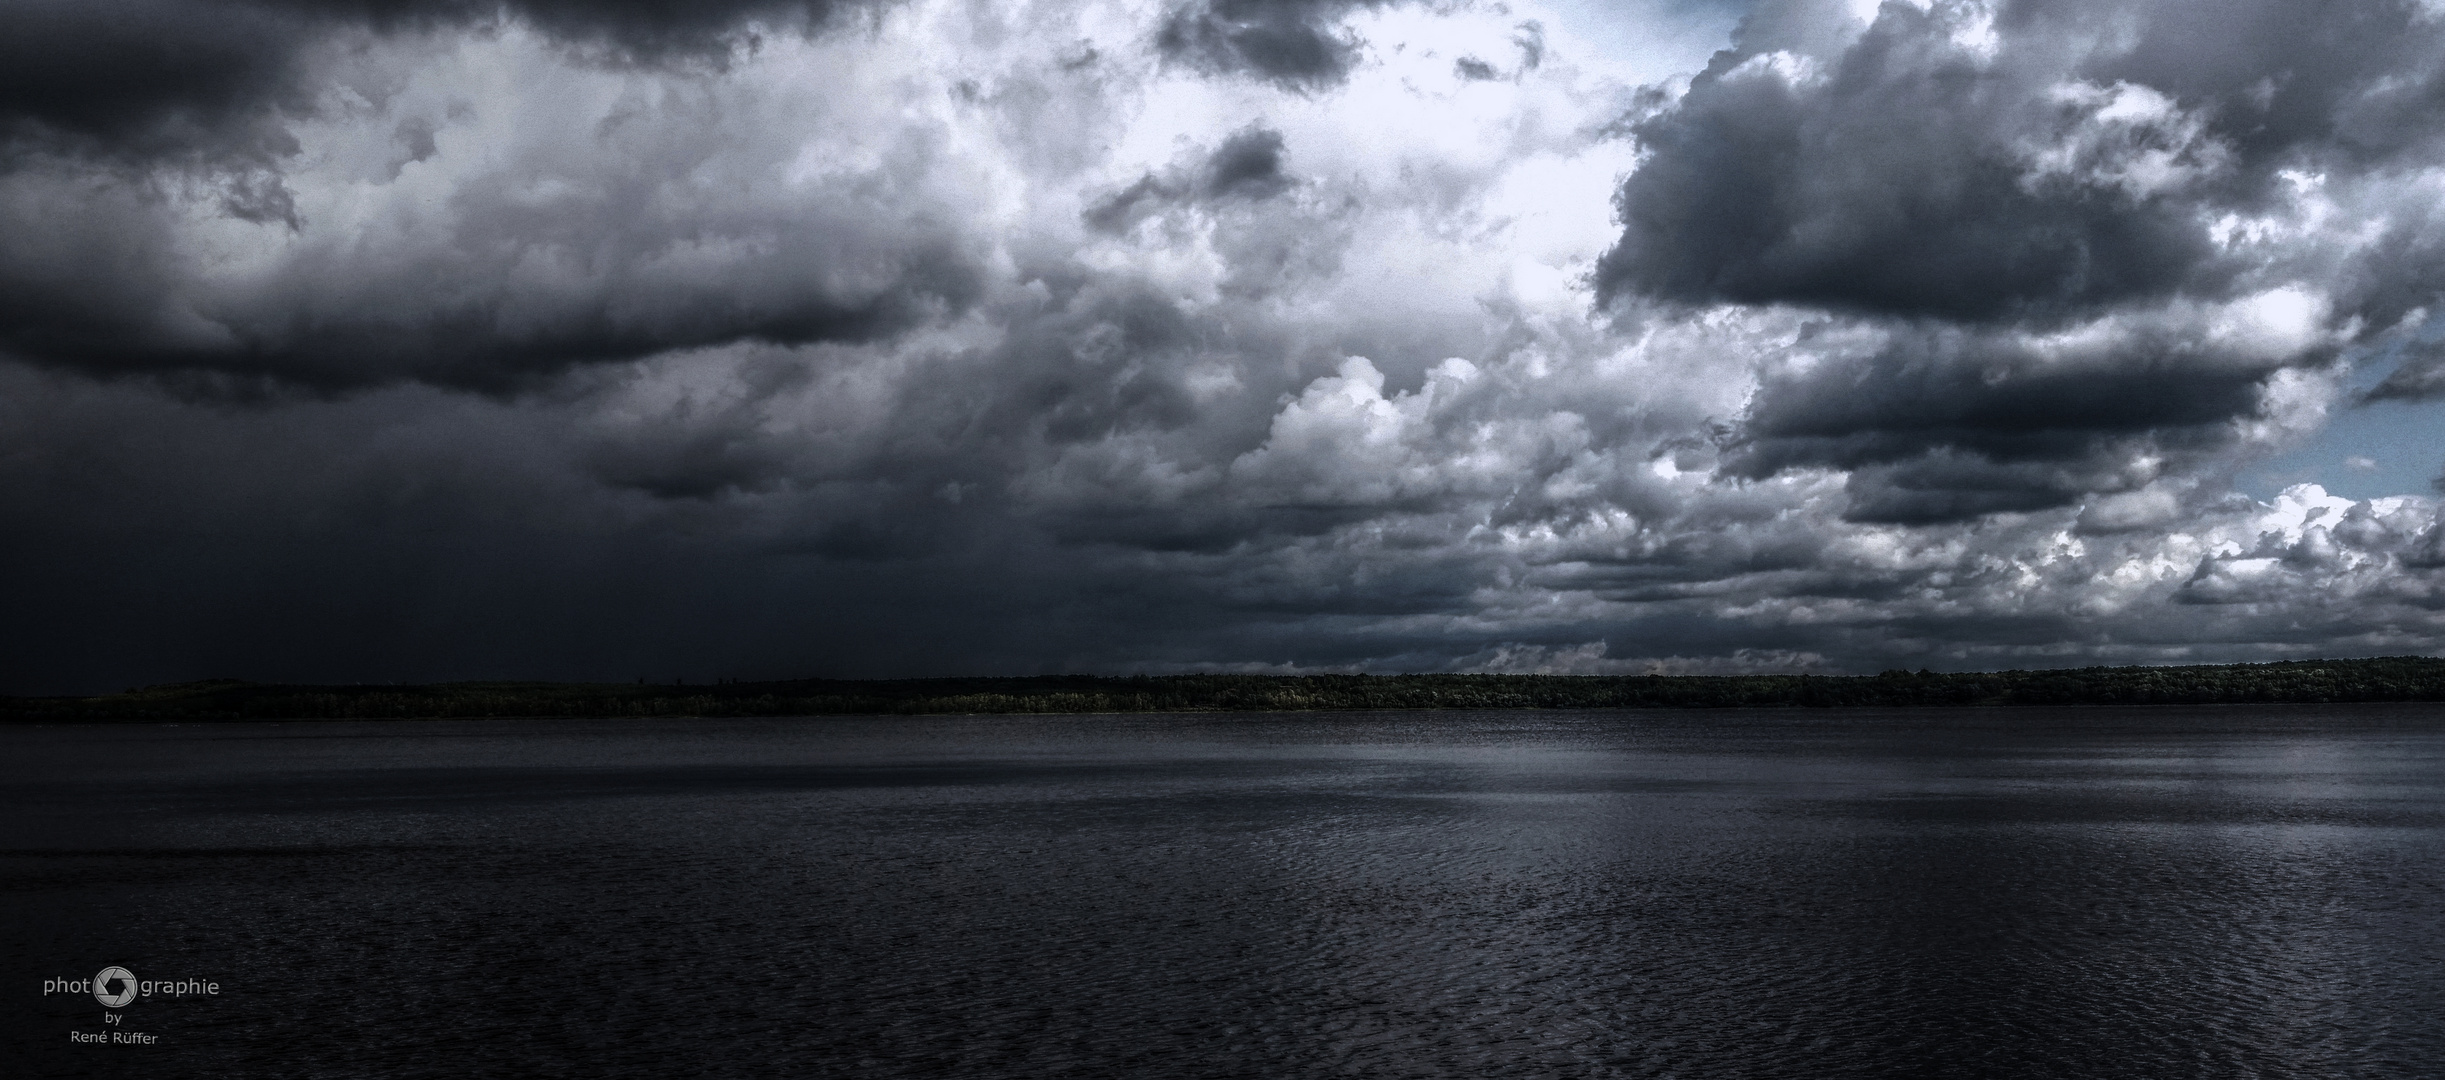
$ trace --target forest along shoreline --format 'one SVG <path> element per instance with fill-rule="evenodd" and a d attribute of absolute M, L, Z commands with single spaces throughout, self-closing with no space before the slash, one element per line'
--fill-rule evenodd
<path fill-rule="evenodd" d="M 1355 710 L 2037 706 L 2407 702 L 2445 701 L 2445 659 L 2424 656 L 2175 667 L 2111 667 L 1966 673 L 1892 670 L 1869 676 L 1769 675 L 1655 675 L 1613 676 L 1458 674 L 1265 676 L 1237 674 L 844 680 L 721 681 L 713 684 L 477 682 L 418 685 L 302 685 L 220 680 L 158 686 L 88 697 L 0 697 L 0 722 L 194 720 L 696 717 Z"/>

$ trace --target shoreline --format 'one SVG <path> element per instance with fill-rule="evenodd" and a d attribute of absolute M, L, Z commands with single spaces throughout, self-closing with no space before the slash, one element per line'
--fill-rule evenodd
<path fill-rule="evenodd" d="M 1779 708 L 1937 708 L 2445 702 L 2445 658 L 2388 657 L 2172 667 L 2102 667 L 1954 673 L 1888 671 L 1875 675 L 1496 675 L 1492 674 L 1059 676 L 881 680 L 791 680 L 705 684 L 474 682 L 413 685 L 313 685 L 214 680 L 85 697 L 0 697 L 0 723 L 433 719 L 777 718 L 838 716 L 1213 713 L 1250 712 Z"/>

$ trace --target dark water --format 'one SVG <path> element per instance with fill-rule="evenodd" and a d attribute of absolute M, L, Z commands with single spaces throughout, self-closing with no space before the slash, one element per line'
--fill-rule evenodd
<path fill-rule="evenodd" d="M 0 1075 L 284 1076 L 1429 1077 L 2433 1077 L 2445 1075 L 2445 709 L 2269 707 L 2249 710 L 1406 714 L 653 722 L 326 723 L 0 729 L 0 1013 L 8 1025 Z M 43 978 L 85 978 L 109 964 L 148 979 L 213 979 L 218 996 L 140 998 L 117 1013 L 152 1045 L 72 1044 L 69 1031 L 110 1031 L 91 994 L 41 994 Z"/>

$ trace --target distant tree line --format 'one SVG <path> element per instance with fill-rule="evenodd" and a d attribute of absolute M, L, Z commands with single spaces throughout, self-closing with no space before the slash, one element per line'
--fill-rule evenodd
<path fill-rule="evenodd" d="M 891 680 L 802 680 L 704 685 L 648 684 L 459 683 L 413 686 L 310 686 L 221 680 L 145 688 L 101 697 L 0 697 L 0 721 L 369 719 L 560 717 L 761 717 L 873 714 L 1059 713 L 1396 709 L 1552 709 L 2110 705 L 2445 701 L 2445 658 L 2392 657 L 2210 666 L 2093 668 L 1980 673 L 1886 672 L 1877 675 L 1593 676 L 1459 674 L 1266 676 L 1228 674 L 1116 677 L 1076 676 Z"/>

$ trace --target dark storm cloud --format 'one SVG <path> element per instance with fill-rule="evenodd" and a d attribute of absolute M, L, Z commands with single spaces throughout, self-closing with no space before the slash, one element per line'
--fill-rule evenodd
<path fill-rule="evenodd" d="M 1125 232 L 1141 221 L 1169 207 L 1231 199 L 1260 200 L 1276 197 L 1296 185 L 1296 178 L 1285 170 L 1285 136 L 1260 124 L 1252 124 L 1232 134 L 1202 160 L 1179 163 L 1159 174 L 1150 172 L 1128 186 L 1094 201 L 1082 213 L 1083 222 L 1105 232 Z"/>
<path fill-rule="evenodd" d="M 1213 529 L 1226 545 L 1249 531 L 1227 508 L 1146 507 L 1096 491 L 1097 474 L 1076 488 L 1052 466 L 1065 454 L 1091 454 L 1172 437 L 1251 445 L 1261 437 L 1268 401 L 1201 406 L 1185 382 L 1186 369 L 1228 338 L 1236 353 L 1262 350 L 1262 326 L 1234 326 L 1229 313 L 1198 312 L 1144 282 L 1084 275 L 1074 268 L 1043 295 L 1020 294 L 980 313 L 1002 329 L 990 346 L 908 355 L 909 376 L 893 396 L 866 409 L 869 429 L 847 448 L 811 454 L 807 442 L 829 434 L 837 419 L 806 408 L 833 395 L 825 372 L 874 362 L 876 348 L 845 346 L 804 355 L 789 349 L 752 350 L 746 361 L 722 360 L 719 395 L 688 395 L 659 406 L 606 409 L 624 418 L 598 427 L 587 463 L 603 482 L 664 497 L 703 499 L 742 493 L 850 491 L 862 536 L 895 529 L 892 518 L 934 518 L 946 507 L 1030 517 L 1049 534 L 1063 539 L 1178 547 Z M 1121 472 L 1146 464 L 1126 449 L 1101 463 Z M 608 372 L 591 381 L 609 395 L 621 376 Z"/>
<path fill-rule="evenodd" d="M 2276 373 L 2330 363 L 2342 339 L 2384 329 L 2436 298 L 2445 280 L 2445 235 L 2422 204 L 2389 210 L 2381 178 L 2445 156 L 2440 24 L 2411 3 L 2061 5 L 1884 4 L 1863 29 L 1827 5 L 1767 4 L 1675 103 L 1630 124 L 1645 158 L 1615 196 L 1623 232 L 1594 275 L 1601 301 L 1802 306 L 1888 331 L 1894 347 L 1766 371 L 1725 462 L 1733 476 L 1762 477 L 1800 466 L 1847 471 L 1853 521 L 1927 523 L 2062 506 L 2150 481 L 2132 462 L 2201 461 L 2231 444 L 2240 421 L 2260 416 Z M 2293 282 L 2331 334 L 2261 331 L 2235 355 L 2214 320 L 2167 315 L 2242 302 Z M 2332 250 L 2305 226 L 2333 198 L 2369 203 L 2371 244 Z M 2118 341 L 2056 363 L 2033 352 L 2048 333 Z M 2429 365 L 2413 359 L 2370 396 L 2420 397 Z"/>
<path fill-rule="evenodd" d="M 480 177 L 450 195 L 454 217 L 379 245 L 359 236 L 306 236 L 291 173 L 299 125 L 367 107 L 320 101 L 345 53 L 381 36 L 525 23 L 589 61 L 628 65 L 719 63 L 756 27 L 808 31 L 825 25 L 838 5 L 797 0 L 366 0 L 330 2 L 155 0 L 67 3 L 33 0 L 0 7 L 0 224 L 14 239 L 0 255 L 0 349 L 29 360 L 99 373 L 204 372 L 336 388 L 410 379 L 484 388 L 505 388 L 568 366 L 734 342 L 790 343 L 867 340 L 964 307 L 979 289 L 971 255 L 944 227 L 910 218 L 884 225 L 840 198 L 754 219 L 686 194 L 686 171 L 725 147 L 637 143 L 628 166 L 552 178 L 581 185 L 554 207 L 538 207 L 528 176 Z M 200 191 L 231 218 L 287 229 L 293 258 L 246 294 L 214 287 L 208 270 L 183 253 L 178 201 Z M 390 119 L 399 154 L 389 172 L 437 155 L 437 115 Z M 680 269 L 691 248 L 726 241 L 749 252 L 716 268 Z M 620 150 L 614 116 L 597 133 L 605 147 Z M 922 163 L 885 163 L 904 182 Z"/>
<path fill-rule="evenodd" d="M 1176 304 L 1146 291 L 1098 289 L 1073 301 L 1065 310 L 1019 327 L 989 365 L 1007 379 L 993 415 L 994 426 L 1006 431 L 1024 431 L 1055 446 L 1099 441 L 1141 428 L 1172 429 L 1188 423 L 1196 414 L 1178 380 L 1178 353 L 1194 348 L 1202 327 L 1183 315 Z"/>
<path fill-rule="evenodd" d="M 1260 199 L 1279 194 L 1293 182 L 1284 172 L 1284 139 L 1281 133 L 1252 125 L 1234 134 L 1222 143 L 1206 164 L 1202 188 L 1209 197 L 1231 196 Z"/>
<path fill-rule="evenodd" d="M 197 3 L 192 0 L 133 0 L 123 3 L 27 0 L 0 6 L 0 132 L 15 157 L 27 143 L 142 157 L 198 152 L 266 159 L 295 151 L 296 143 L 274 121 L 279 110 L 303 110 L 310 99 L 295 54 L 315 31 L 292 12 L 254 5 Z"/>
<path fill-rule="evenodd" d="M 1363 0 L 1122 4 L 233 2 L 0 8 L 13 66 L 0 83 L 0 570 L 18 617 L 0 626 L 0 689 L 105 689 L 155 679 L 882 675 L 1149 669 L 1862 670 L 2419 651 L 2445 641 L 2445 544 L 2429 497 L 2235 496 L 2228 477 L 2316 425 L 2371 342 L 2402 340 L 2445 276 L 2445 211 L 2436 211 L 2432 27 L 2374 3 L 2323 20 L 2243 7 L 1891 5 L 1870 31 L 1841 4 L 1768 3 L 1684 96 L 1643 46 L 1601 54 L 1584 19 L 1483 5 L 1428 5 L 1376 24 Z M 2435 362 L 2414 348 L 2379 396 L 2424 397 Z M 149 69 L 114 84 L 97 72 L 121 54 Z"/>
<path fill-rule="evenodd" d="M 1851 520 L 1922 523 L 2068 505 L 2087 493 L 2138 487 L 2154 477 L 2129 468 L 2132 458 L 2221 446 L 2230 422 L 2259 412 L 2264 379 L 2290 357 L 2236 357 L 2201 347 L 2180 332 L 2144 331 L 2099 346 L 2055 348 L 1966 332 L 1916 329 L 1864 359 L 1830 360 L 1766 378 L 1726 450 L 1725 469 L 1731 475 L 1761 479 L 1800 466 L 1849 471 Z"/>
<path fill-rule="evenodd" d="M 0 252 L 0 351 L 45 364 L 109 375 L 189 372 L 344 389 L 407 379 L 494 391 L 575 366 L 713 345 L 873 340 L 962 311 L 981 291 L 975 246 L 935 209 L 911 201 L 877 212 L 874 189 L 922 186 L 934 155 L 917 132 L 841 183 L 801 195 L 776 190 L 765 173 L 762 205 L 706 197 L 701 170 L 724 168 L 752 133 L 720 132 L 720 112 L 700 98 L 599 106 L 591 143 L 528 143 L 531 159 L 485 170 L 465 157 L 445 162 L 457 185 L 405 212 L 352 224 L 308 221 L 297 207 L 293 125 L 330 122 L 306 92 L 311 44 L 331 35 L 519 18 L 594 52 L 663 60 L 720 48 L 748 19 L 819 24 L 827 5 L 536 2 L 517 6 L 402 3 L 30 5 L 0 13 L 18 23 L 7 47 L 50 59 L 10 71 L 0 107 L 17 150 L 0 163 L 0 225 L 14 240 Z M 280 253 L 236 288 L 194 246 L 199 192 L 223 215 L 286 232 L 238 244 Z M 462 101 L 430 114 L 371 108 L 390 135 L 390 182 L 409 164 L 435 162 L 445 135 L 462 139 L 479 111 Z M 653 123 L 659 108 L 683 109 L 700 133 Z"/>
<path fill-rule="evenodd" d="M 1213 73 L 1247 73 L 1291 87 L 1317 88 L 1341 81 L 1355 58 L 1361 42 L 1340 23 L 1352 10 L 1373 6 L 1380 0 L 1200 0 L 1174 9 L 1165 19 L 1155 37 L 1157 49 L 1170 60 Z"/>
<path fill-rule="evenodd" d="M 803 29 L 823 26 L 836 5 L 830 0 L 16 0 L 0 7 L 0 140 L 15 154 L 29 147 L 139 159 L 175 157 L 271 159 L 297 149 L 279 120 L 312 110 L 316 91 L 308 48 L 344 32 L 409 32 L 513 18 L 614 61 L 652 63 L 678 59 L 716 59 L 742 42 L 741 23 L 754 18 Z"/>
<path fill-rule="evenodd" d="M 2084 174 L 2036 180 L 2013 157 L 2013 140 L 2052 123 L 2072 128 L 2083 120 L 2079 103 L 2045 104 L 2024 76 L 1955 45 L 1937 16 L 1890 4 L 1861 39 L 1815 73 L 1793 54 L 1721 53 L 1677 106 L 1633 127 L 1649 158 L 1620 191 L 1617 204 L 1626 232 L 1598 268 L 1600 291 L 1606 298 L 1631 293 L 1695 302 L 1794 303 L 1849 311 L 1978 320 L 2049 314 L 2171 294 L 2188 283 L 2214 250 L 2203 223 L 2185 201 L 2088 183 Z M 2169 151 L 2178 165 L 2200 152 L 2166 132 L 2133 132 L 2127 149 Z"/>
<path fill-rule="evenodd" d="M 861 6 L 859 0 L 506 0 L 506 8 L 547 33 L 567 41 L 606 49 L 609 58 L 629 62 L 653 63 L 679 59 L 714 59 L 751 40 L 741 24 L 757 19 L 780 31 L 821 29 L 842 9 Z M 411 12 L 422 3 L 445 8 L 467 7 L 481 12 L 484 6 L 472 1 L 445 4 L 442 0 L 371 0 L 375 4 L 395 4 Z"/>
<path fill-rule="evenodd" d="M 2251 268 L 2220 250 L 2213 228 L 2221 212 L 2251 213 L 2285 197 L 2282 170 L 2366 169 L 2439 146 L 2441 94 L 2439 26 L 2415 4 L 2165 3 L 2134 6 L 2005 4 L 1986 23 L 1975 6 L 1888 4 L 1855 42 L 1827 47 L 1822 26 L 1802 34 L 1763 16 L 1751 19 L 1742 48 L 1721 52 L 1678 104 L 1633 126 L 1650 157 L 1617 195 L 1624 233 L 1597 273 L 1605 297 L 1639 294 L 1696 302 L 1791 303 L 1855 312 L 1978 321 L 2048 318 L 2181 294 L 2221 295 Z M 2388 323 L 2405 302 L 2373 295 L 2372 319 Z"/>
<path fill-rule="evenodd" d="M 972 261 L 949 237 L 865 234 L 845 223 L 810 220 L 768 238 L 763 253 L 710 270 L 681 273 L 668 266 L 670 249 L 694 242 L 689 220 L 666 222 L 659 236 L 631 217 L 629 232 L 584 240 L 567 232 L 578 220 L 534 221 L 505 215 L 489 243 L 455 250 L 411 251 L 395 264 L 353 266 L 338 253 L 303 260 L 278 287 L 212 314 L 209 334 L 169 323 L 162 310 L 177 303 L 177 287 L 152 238 L 86 220 L 95 248 L 54 260 L 52 245 L 26 245 L 0 261 L 0 346 L 35 361 L 103 374 L 204 371 L 267 377 L 312 387 L 345 388 L 408 379 L 488 390 L 509 389 L 580 363 L 622 360 L 678 349 L 743 342 L 792 343 L 871 340 L 959 310 L 980 288 Z M 529 259 L 586 260 L 576 290 L 521 288 L 515 279 Z M 24 222 L 39 206 L 0 208 L 0 215 L 62 247 L 80 238 Z M 843 275 L 838 265 L 845 252 L 864 256 L 860 274 Z"/>
<path fill-rule="evenodd" d="M 2250 168 L 2289 163 L 2367 167 L 2420 147 L 2433 148 L 2440 132 L 2434 109 L 2445 97 L 2445 54 L 2438 50 L 2441 29 L 2431 9 L 2413 0 L 2356 0 L 2346 3 L 2218 2 L 2214 0 L 2157 0 L 2134 10 L 2121 5 L 2012 4 L 1997 18 L 2006 34 L 2031 40 L 2073 40 L 2103 32 L 2120 39 L 2087 55 L 2078 73 L 2098 83 L 2128 82 L 2154 87 L 2202 111 L 2213 134 L 2233 147 Z M 2111 16 L 2126 10 L 2140 17 L 2112 23 Z"/>

